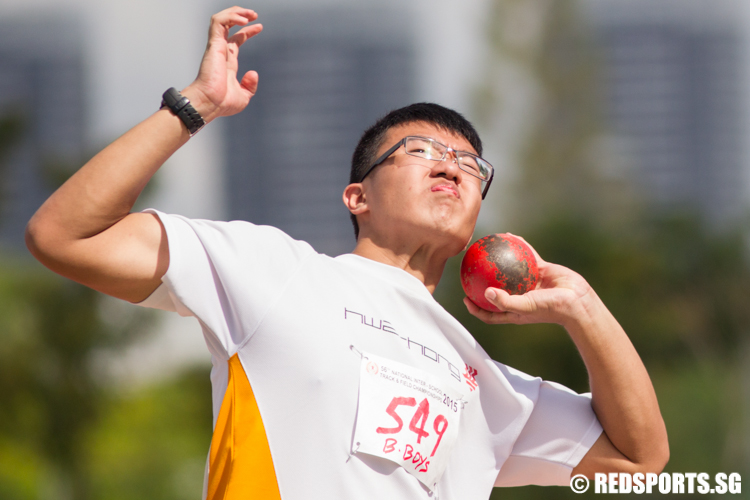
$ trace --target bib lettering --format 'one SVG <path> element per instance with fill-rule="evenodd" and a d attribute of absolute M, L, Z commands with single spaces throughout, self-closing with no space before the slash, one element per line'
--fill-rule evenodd
<path fill-rule="evenodd" d="M 360 372 L 359 400 L 354 440 L 354 453 L 365 453 L 387 459 L 400 465 L 432 491 L 446 468 L 450 454 L 456 439 L 463 407 L 462 394 L 449 388 L 449 383 L 430 373 L 395 361 L 364 352 Z"/>

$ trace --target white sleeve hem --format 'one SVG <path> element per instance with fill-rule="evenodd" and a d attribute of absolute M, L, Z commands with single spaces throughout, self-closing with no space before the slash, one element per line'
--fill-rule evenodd
<path fill-rule="evenodd" d="M 541 486 L 565 486 L 569 485 L 571 473 L 573 468 L 564 464 L 536 458 L 520 456 L 510 456 L 503 465 L 494 484 L 495 487 L 512 487 L 532 485 Z"/>
<path fill-rule="evenodd" d="M 604 430 L 596 417 L 591 423 L 591 424 L 577 446 L 575 447 L 570 456 L 564 463 L 572 468 L 577 466 L 586 454 L 598 439 Z"/>
<path fill-rule="evenodd" d="M 147 298 L 142 301 L 134 304 L 143 307 L 158 309 L 167 311 L 176 312 L 176 308 L 170 296 L 167 286 L 162 282 Z"/>

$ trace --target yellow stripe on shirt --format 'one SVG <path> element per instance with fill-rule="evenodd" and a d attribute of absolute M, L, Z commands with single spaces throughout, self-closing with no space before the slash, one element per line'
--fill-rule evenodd
<path fill-rule="evenodd" d="M 227 388 L 218 416 L 211 443 L 207 500 L 263 499 L 274 500 L 281 499 L 269 446 L 265 430 L 253 391 L 237 354 L 228 359 L 229 371 Z"/>

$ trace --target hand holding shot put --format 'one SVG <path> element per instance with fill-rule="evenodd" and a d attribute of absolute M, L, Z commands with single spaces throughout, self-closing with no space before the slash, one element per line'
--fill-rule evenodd
<path fill-rule="evenodd" d="M 650 453 L 648 442 L 633 442 L 633 433 L 649 432 L 649 422 L 659 421 L 658 404 L 647 372 L 625 332 L 583 277 L 567 267 L 547 262 L 521 237 L 507 234 L 489 236 L 475 243 L 481 250 L 466 254 L 462 267 L 462 283 L 466 292 L 474 297 L 464 297 L 464 303 L 471 314 L 488 324 L 513 324 L 556 323 L 564 327 L 576 345 L 588 370 L 594 409 L 606 432 L 591 449 L 591 457 L 598 456 L 597 460 L 585 460 L 572 472 L 589 476 L 604 464 L 635 472 L 627 463 L 630 457 L 643 457 Z M 666 445 L 666 431 L 663 427 L 655 429 Z M 472 284 L 473 280 L 484 285 L 495 282 L 482 291 Z M 530 285 L 527 290 L 523 285 L 508 286 L 508 281 Z M 628 399 L 620 396 L 625 392 L 630 392 Z M 652 414 L 642 413 L 646 409 Z"/>
<path fill-rule="evenodd" d="M 471 246 L 483 249 L 471 254 L 472 248 L 468 250 L 463 262 L 461 272 L 462 283 L 467 296 L 463 301 L 471 313 L 488 324 L 505 324 L 555 323 L 563 325 L 581 314 L 579 301 L 590 294 L 595 295 L 586 281 L 577 273 L 563 266 L 546 262 L 539 255 L 523 238 L 512 234 L 486 236 Z"/>
<path fill-rule="evenodd" d="M 234 7 L 212 16 L 207 47 L 196 80 L 180 92 L 171 89 L 164 93 L 164 106 L 93 157 L 42 205 L 27 226 L 27 245 L 34 256 L 53 271 L 104 293 L 143 306 L 171 311 L 198 319 L 212 357 L 213 433 L 206 469 L 204 499 L 259 498 L 294 500 L 341 498 L 408 500 L 438 498 L 445 500 L 487 499 L 494 486 L 567 485 L 572 475 L 600 472 L 660 472 L 669 457 L 666 431 L 648 374 L 624 331 L 584 279 L 568 268 L 545 262 L 533 252 L 539 272 L 539 283 L 521 296 L 491 288 L 481 294 L 502 313 L 481 309 L 467 298 L 468 311 L 488 323 L 554 322 L 563 325 L 583 357 L 593 394 L 581 394 L 522 373 L 492 359 L 461 324 L 431 297 L 449 258 L 459 254 L 471 240 L 481 205 L 492 182 L 494 167 L 482 157 L 482 143 L 474 127 L 458 112 L 433 103 L 417 103 L 389 112 L 364 132 L 353 154 L 349 182 L 341 196 L 353 223 L 356 243 L 353 252 L 330 258 L 276 228 L 245 221 L 205 221 L 149 210 L 131 214 L 134 202 L 156 171 L 206 123 L 242 111 L 257 91 L 258 74 L 250 70 L 238 79 L 238 50 L 262 29 L 253 10 Z M 280 164 L 253 168 L 284 168 Z M 244 26 L 230 36 L 230 28 Z"/>

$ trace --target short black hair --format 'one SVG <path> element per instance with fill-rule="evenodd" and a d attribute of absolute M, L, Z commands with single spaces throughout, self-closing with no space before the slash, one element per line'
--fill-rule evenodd
<path fill-rule="evenodd" d="M 354 151 L 352 158 L 349 184 L 361 182 L 363 177 L 376 158 L 376 154 L 381 147 L 389 129 L 405 123 L 424 122 L 464 137 L 471 145 L 480 157 L 482 153 L 482 143 L 477 132 L 471 123 L 458 112 L 434 103 L 423 102 L 414 104 L 391 111 L 381 118 L 363 133 Z M 355 214 L 350 214 L 356 238 L 359 234 L 359 228 Z"/>

